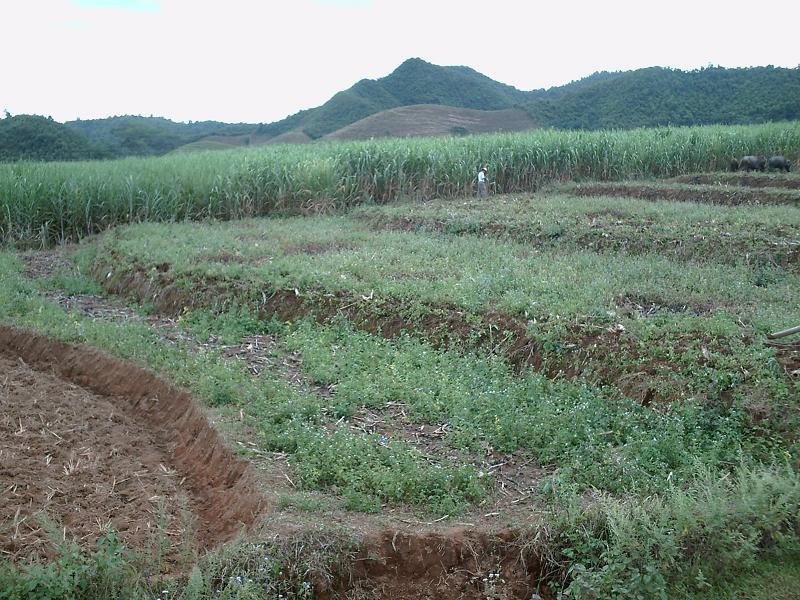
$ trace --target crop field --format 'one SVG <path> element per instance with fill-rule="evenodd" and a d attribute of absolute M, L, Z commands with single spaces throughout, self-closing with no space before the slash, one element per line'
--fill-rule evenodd
<path fill-rule="evenodd" d="M 66 163 L 0 163 L 0 243 L 31 247 L 74 241 L 118 224 L 207 218 L 232 219 L 279 213 L 325 213 L 367 202 L 384 203 L 403 198 L 425 199 L 470 196 L 478 165 L 488 165 L 492 190 L 496 193 L 530 192 L 555 182 L 583 180 L 604 181 L 674 176 L 727 169 L 732 158 L 748 154 L 800 156 L 800 124 L 793 122 L 745 126 L 714 126 L 590 132 L 544 131 L 459 138 L 432 138 L 264 147 L 243 150 L 195 153 L 158 158 Z"/>
<path fill-rule="evenodd" d="M 514 190 L 477 199 L 460 183 L 437 174 L 398 201 L 369 192 L 333 198 L 328 208 L 261 217 L 255 208 L 190 222 L 185 214 L 150 214 L 57 230 L 30 222 L 3 230 L 19 247 L 0 252 L 0 429 L 6 442 L 0 448 L 0 588 L 0 598 L 25 598 L 25 589 L 65 596 L 70 582 L 82 582 L 73 597 L 218 598 L 794 598 L 800 588 L 800 440 L 800 344 L 794 336 L 771 341 L 767 334 L 800 324 L 800 175 L 723 173 L 730 144 L 715 158 L 600 173 L 583 161 L 536 181 L 535 192 Z M 681 140 L 705 130 L 706 140 L 798 134 L 794 126 L 669 131 Z M 32 240 L 67 239 L 106 229 L 73 245 L 31 250 Z M 480 149 L 464 160 L 464 173 L 488 156 Z M 345 145 L 343 152 L 363 152 L 383 146 Z M 447 194 L 432 191 L 440 181 L 454 181 Z M 125 161 L 91 168 L 126 170 Z"/>

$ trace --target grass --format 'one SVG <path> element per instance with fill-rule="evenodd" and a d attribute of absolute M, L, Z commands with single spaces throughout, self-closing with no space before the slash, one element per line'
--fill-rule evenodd
<path fill-rule="evenodd" d="M 649 410 L 629 400 L 615 400 L 603 390 L 586 385 L 549 380 L 541 374 L 528 371 L 516 376 L 502 359 L 433 349 L 430 345 L 407 337 L 389 341 L 354 330 L 344 322 L 322 327 L 304 321 L 288 334 L 288 348 L 301 352 L 305 372 L 316 382 L 329 384 L 335 391 L 329 402 L 335 416 L 349 417 L 364 403 L 380 409 L 393 402 L 402 403 L 414 421 L 449 425 L 448 441 L 455 447 L 476 451 L 488 447 L 507 453 L 521 450 L 554 469 L 551 479 L 545 479 L 544 489 L 562 485 L 576 486 L 579 491 L 592 489 L 643 496 L 667 489 L 670 485 L 692 479 L 698 462 L 718 466 L 737 463 L 745 456 L 771 455 L 770 440 L 753 437 L 744 415 L 734 410 L 710 411 L 691 401 L 665 414 Z"/>
<path fill-rule="evenodd" d="M 175 598 L 194 600 L 217 598 L 228 600 L 259 600 L 310 599 L 314 597 L 314 577 L 323 578 L 340 569 L 353 552 L 348 539 L 340 534 L 320 531 L 308 531 L 289 541 L 272 539 L 267 541 L 238 540 L 224 547 L 209 552 L 195 562 L 187 572 L 177 573 L 165 572 L 153 565 L 146 555 L 126 550 L 114 532 L 98 537 L 93 548 L 82 548 L 73 543 L 54 541 L 53 558 L 50 562 L 15 565 L 0 559 L 0 599 L 7 600 L 92 600 L 99 598 L 121 600 L 168 600 Z"/>
<path fill-rule="evenodd" d="M 254 289 L 297 289 L 301 295 L 323 292 L 373 296 L 372 301 L 411 299 L 432 304 L 451 305 L 474 311 L 492 308 L 534 319 L 573 318 L 577 315 L 590 315 L 604 322 L 609 321 L 606 311 L 616 308 L 614 297 L 631 289 L 669 304 L 700 304 L 711 300 L 722 306 L 745 305 L 739 316 L 760 317 L 760 327 L 774 324 L 764 307 L 783 304 L 788 290 L 796 284 L 796 275 L 782 273 L 779 268 L 758 270 L 743 264 L 732 268 L 690 261 L 682 263 L 651 253 L 635 256 L 616 255 L 614 259 L 588 251 L 564 253 L 558 248 L 533 254 L 525 244 L 484 239 L 390 232 L 372 232 L 349 217 L 323 217 L 317 218 L 244 221 L 230 224 L 147 224 L 112 232 L 100 244 L 98 265 L 108 264 L 112 279 L 134 268 L 157 271 L 157 265 L 168 265 L 168 279 L 185 282 L 188 289 L 203 289 L 202 281 L 235 284 L 237 296 L 256 300 Z"/>
<path fill-rule="evenodd" d="M 561 514 L 568 524 L 562 531 L 563 556 L 568 559 L 573 577 L 563 594 L 569 598 L 643 598 L 692 597 L 705 591 L 731 587 L 727 574 L 756 569 L 764 547 L 771 548 L 772 554 L 795 551 L 799 479 L 790 467 L 769 470 L 740 470 L 734 478 L 720 478 L 700 468 L 692 486 L 673 489 L 671 493 L 632 502 L 601 498 L 593 508 L 579 510 L 580 517 Z"/>
<path fill-rule="evenodd" d="M 698 600 L 792 600 L 796 598 L 800 589 L 800 555 L 796 548 L 790 548 L 781 552 L 777 552 L 752 566 L 731 579 L 709 590 L 703 591 L 693 595 Z"/>

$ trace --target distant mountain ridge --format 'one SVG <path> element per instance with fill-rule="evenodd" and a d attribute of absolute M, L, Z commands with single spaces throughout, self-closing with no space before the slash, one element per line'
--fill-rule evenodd
<path fill-rule="evenodd" d="M 649 127 L 667 125 L 741 124 L 800 119 L 800 68 L 788 69 L 767 66 L 735 69 L 712 67 L 690 72 L 658 67 L 647 68 L 629 72 L 603 73 L 544 92 L 527 104 L 525 108 L 532 119 L 541 126 L 569 129 L 595 129 Z"/>
<path fill-rule="evenodd" d="M 625 72 L 599 72 L 568 84 L 544 90 L 523 91 L 496 81 L 466 66 L 436 66 L 419 58 L 408 59 L 387 76 L 375 80 L 365 79 L 338 93 L 321 106 L 299 112 L 277 122 L 262 124 L 206 122 L 177 123 L 160 117 L 118 116 L 102 119 L 72 121 L 64 124 L 79 137 L 60 135 L 49 145 L 41 130 L 61 124 L 29 120 L 0 120 L 0 161 L 39 157 L 43 160 L 159 155 L 180 149 L 191 151 L 274 143 L 305 143 L 319 139 L 363 139 L 368 137 L 422 135 L 462 135 L 495 131 L 516 131 L 536 127 L 574 129 L 629 128 L 668 125 L 741 124 L 800 119 L 800 68 L 757 67 L 732 69 L 712 67 L 691 71 L 654 67 Z"/>
<path fill-rule="evenodd" d="M 471 68 L 462 66 L 436 66 L 417 57 L 407 60 L 388 76 L 375 80 L 363 79 L 348 89 L 337 93 L 327 102 L 318 108 L 302 111 L 281 121 L 261 126 L 257 132 L 269 135 L 278 135 L 291 130 L 301 130 L 314 140 L 381 111 L 409 105 L 434 104 L 481 110 L 502 110 L 521 105 L 529 98 L 529 93 L 518 90 L 512 86 L 497 82 Z"/>
<path fill-rule="evenodd" d="M 362 80 L 347 90 L 338 93 L 320 107 L 300 112 L 281 121 L 260 126 L 258 131 L 266 135 L 277 135 L 292 131 L 302 132 L 314 139 L 329 135 L 362 119 L 403 106 L 431 104 L 490 111 L 519 108 L 526 111 L 536 126 L 574 129 L 629 128 L 665 125 L 740 124 L 800 119 L 800 68 L 757 67 L 734 69 L 713 67 L 692 71 L 653 67 L 626 72 L 599 72 L 568 84 L 544 90 L 523 91 L 495 81 L 468 67 L 436 66 L 417 57 L 406 61 L 387 77 L 375 80 Z"/>

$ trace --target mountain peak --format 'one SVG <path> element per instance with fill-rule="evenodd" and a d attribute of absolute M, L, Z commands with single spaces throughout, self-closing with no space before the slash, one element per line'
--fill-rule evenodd
<path fill-rule="evenodd" d="M 417 57 L 412 57 L 407 59 L 396 68 L 395 71 L 408 68 L 424 66 L 437 66 L 428 62 L 421 58 Z"/>

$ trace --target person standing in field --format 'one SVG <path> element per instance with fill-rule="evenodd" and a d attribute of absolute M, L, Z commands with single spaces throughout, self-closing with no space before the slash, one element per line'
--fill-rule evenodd
<path fill-rule="evenodd" d="M 488 197 L 488 193 L 486 179 L 487 169 L 485 166 L 480 168 L 477 179 L 478 183 L 478 194 L 480 198 Z"/>

